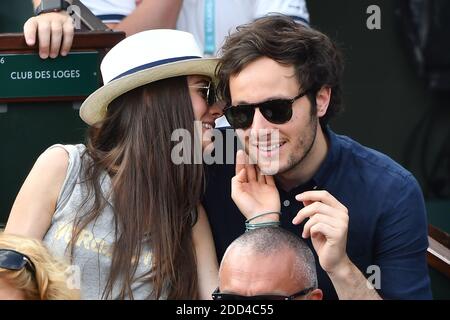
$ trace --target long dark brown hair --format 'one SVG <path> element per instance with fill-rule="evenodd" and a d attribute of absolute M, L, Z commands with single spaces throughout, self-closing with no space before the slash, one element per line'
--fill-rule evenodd
<path fill-rule="evenodd" d="M 112 193 L 116 240 L 113 246 L 111 269 L 103 297 L 108 298 L 112 296 L 113 286 L 118 281 L 123 281 L 119 298 L 133 298 L 131 285 L 136 279 L 136 272 L 140 256 L 144 245 L 148 244 L 152 251 L 152 269 L 143 278 L 152 285 L 153 291 L 149 298 L 163 298 L 167 292 L 169 299 L 194 299 L 198 297 L 198 286 L 195 256 L 192 237 L 192 228 L 197 218 L 196 207 L 201 196 L 203 181 L 202 165 L 189 164 L 175 165 L 171 159 L 171 134 L 176 129 L 185 128 L 194 136 L 194 115 L 187 85 L 187 77 L 178 77 L 158 81 L 135 89 L 117 98 L 109 105 L 105 119 L 100 124 L 89 129 L 84 163 L 88 163 L 85 179 L 89 194 L 83 206 L 91 202 L 86 214 L 77 216 L 72 237 L 71 250 L 73 257 L 74 245 L 82 229 L 99 217 L 107 204 L 107 196 L 102 193 L 100 177 L 106 171 L 112 178 Z"/>

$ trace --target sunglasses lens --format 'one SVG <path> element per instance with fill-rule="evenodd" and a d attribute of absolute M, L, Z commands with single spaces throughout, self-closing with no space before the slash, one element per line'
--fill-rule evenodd
<path fill-rule="evenodd" d="M 287 122 L 291 119 L 292 115 L 292 102 L 285 100 L 275 100 L 269 101 L 264 103 L 260 108 L 262 114 L 266 119 L 272 123 L 277 124 L 282 124 Z"/>
<path fill-rule="evenodd" d="M 21 270 L 26 264 L 26 260 L 24 260 L 22 255 L 13 251 L 6 250 L 2 251 L 0 251 L 0 268 L 2 268 L 10 270 Z"/>
<path fill-rule="evenodd" d="M 233 128 L 238 129 L 245 129 L 251 126 L 252 123 L 255 110 L 253 107 L 239 106 L 235 107 L 232 107 L 226 110 L 225 113 L 226 118 Z"/>
<path fill-rule="evenodd" d="M 287 300 L 287 297 L 283 296 L 273 295 L 267 295 L 249 296 L 245 296 L 230 294 L 214 293 L 213 296 L 213 300 L 217 300 L 238 301 L 243 301 L 264 300 L 269 300 L 282 301 Z"/>

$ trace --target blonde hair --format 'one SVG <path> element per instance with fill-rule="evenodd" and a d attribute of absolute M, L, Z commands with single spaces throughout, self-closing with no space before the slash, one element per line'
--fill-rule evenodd
<path fill-rule="evenodd" d="M 31 261 L 35 268 L 35 273 L 31 272 L 26 268 L 17 271 L 0 268 L 0 277 L 6 280 L 16 288 L 24 292 L 26 299 L 35 300 L 71 300 L 80 298 L 79 290 L 69 288 L 66 273 L 67 269 L 69 265 L 62 261 L 53 257 L 42 243 L 37 240 L 15 235 L 7 234 L 0 232 L 0 249 L 8 249 L 17 251 L 27 256 Z"/>

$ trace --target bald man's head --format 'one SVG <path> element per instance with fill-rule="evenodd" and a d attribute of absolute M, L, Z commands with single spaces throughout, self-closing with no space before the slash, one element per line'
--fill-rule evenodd
<path fill-rule="evenodd" d="M 300 238 L 281 228 L 269 228 L 252 229 L 238 238 L 230 245 L 225 253 L 219 270 L 219 287 L 221 292 L 235 293 L 244 296 L 275 294 L 289 296 L 301 290 L 308 288 L 317 288 L 317 277 L 314 257 L 310 249 Z M 320 298 L 322 297 L 320 289 Z"/>

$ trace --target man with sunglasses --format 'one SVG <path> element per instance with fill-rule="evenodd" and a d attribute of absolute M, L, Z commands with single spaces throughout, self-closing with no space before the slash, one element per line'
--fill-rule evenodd
<path fill-rule="evenodd" d="M 281 228 L 275 227 L 265 227 L 246 232 L 234 241 L 228 248 L 222 260 L 219 272 L 219 286 L 212 296 L 214 300 L 322 300 L 322 291 L 317 288 L 317 278 L 314 257 L 310 249 L 300 238 Z"/>
<path fill-rule="evenodd" d="M 315 30 L 298 25 L 288 17 L 278 15 L 262 18 L 241 28 L 229 37 L 222 48 L 221 62 L 218 67 L 219 91 L 227 105 L 224 112 L 245 150 L 263 174 L 275 174 L 276 187 L 281 201 L 281 226 L 305 239 L 316 255 L 319 287 L 323 290 L 324 299 L 431 299 L 431 293 L 426 258 L 428 244 L 426 215 L 422 193 L 416 179 L 407 171 L 387 156 L 361 145 L 348 137 L 335 134 L 328 125 L 329 120 L 340 110 L 343 63 L 339 51 L 327 36 Z M 207 167 L 208 184 L 203 203 L 209 217 L 219 261 L 230 243 L 244 232 L 244 218 L 232 200 L 230 186 L 233 176 L 242 179 L 238 166 L 215 164 Z M 243 180 L 260 179 L 253 174 L 248 175 Z M 263 219 L 274 219 L 275 215 L 268 215 Z M 224 154 L 236 150 L 223 150 Z"/>

